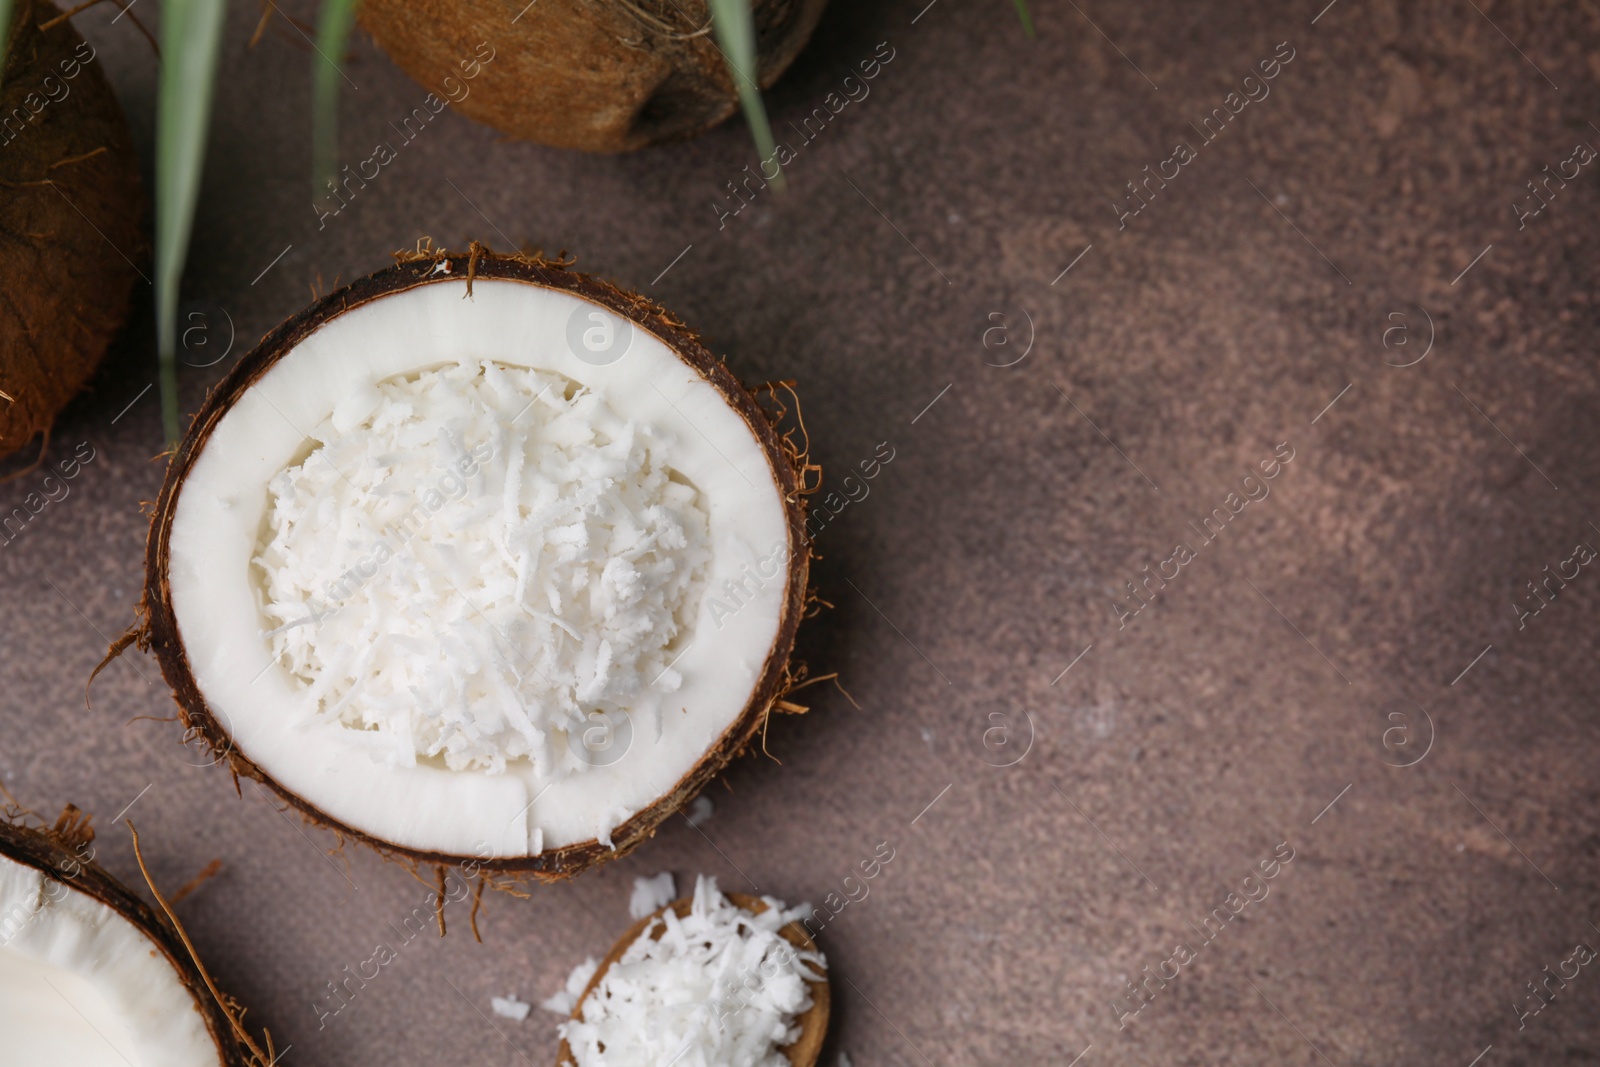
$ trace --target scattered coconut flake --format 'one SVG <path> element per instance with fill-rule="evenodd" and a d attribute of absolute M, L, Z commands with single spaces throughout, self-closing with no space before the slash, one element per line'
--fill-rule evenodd
<path fill-rule="evenodd" d="M 689 915 L 680 919 L 672 910 L 653 921 L 606 972 L 581 1005 L 581 1017 L 559 1025 L 578 1067 L 658 1067 L 669 1062 L 681 1067 L 788 1067 L 781 1049 L 799 1039 L 799 1018 L 813 1003 L 807 981 L 819 981 L 827 965 L 821 953 L 796 949 L 779 934 L 783 926 L 809 913 L 806 905 L 788 910 L 780 901 L 764 897 L 769 909 L 759 915 L 734 905 L 718 889 L 714 878 L 698 877 Z"/>
<path fill-rule="evenodd" d="M 841 1051 L 838 1056 L 837 1063 L 838 1067 L 854 1067 L 847 1053 Z"/>
<path fill-rule="evenodd" d="M 496 1015 L 521 1021 L 526 1019 L 531 1010 L 530 1005 L 517 999 L 515 995 L 505 997 L 491 997 L 491 1007 Z"/>
<path fill-rule="evenodd" d="M 689 806 L 685 817 L 690 825 L 694 827 L 699 827 L 711 818 L 714 812 L 713 803 L 709 797 L 702 795 L 695 798 Z"/>
<path fill-rule="evenodd" d="M 672 902 L 676 896 L 675 880 L 671 872 L 662 872 L 652 878 L 636 877 L 629 903 L 629 915 L 635 919 L 641 919 Z"/>
<path fill-rule="evenodd" d="M 578 739 L 596 712 L 623 710 L 639 729 L 659 728 L 661 703 L 682 680 L 667 669 L 691 634 L 711 559 L 708 523 L 701 494 L 671 470 L 672 440 L 648 425 L 620 418 L 599 395 L 555 373 L 471 360 L 381 382 L 342 398 L 330 417 L 312 431 L 315 446 L 304 460 L 270 479 L 268 523 L 255 558 L 272 652 L 301 684 L 313 709 L 355 730 L 375 733 L 395 766 L 438 757 L 448 768 L 503 772 L 509 760 L 530 760 L 537 774 L 553 781 L 595 763 Z"/>
<path fill-rule="evenodd" d="M 575 967 L 568 977 L 562 990 L 541 1002 L 541 1007 L 545 1010 L 563 1016 L 570 1016 L 598 967 L 598 961 L 591 957 Z"/>

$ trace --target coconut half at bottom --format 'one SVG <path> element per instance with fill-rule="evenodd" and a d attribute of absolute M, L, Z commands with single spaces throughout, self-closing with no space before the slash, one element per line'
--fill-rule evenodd
<path fill-rule="evenodd" d="M 793 1019 L 800 1032 L 793 1042 L 778 1049 L 792 1067 L 816 1067 L 829 1026 L 831 998 L 827 964 L 817 964 L 818 980 L 805 982 L 812 1004 Z M 577 999 L 569 1017 L 576 1023 L 586 1020 L 587 1007 L 611 969 L 648 930 L 652 939 L 660 940 L 666 931 L 661 923 L 666 912 L 671 911 L 680 921 L 690 916 L 694 908 L 697 895 L 674 901 L 640 919 L 624 933 L 596 966 Z M 774 977 L 766 973 L 764 959 L 747 960 L 745 967 L 735 974 L 718 974 L 715 981 L 726 982 L 738 1004 L 732 1013 L 736 1020 L 749 1005 L 748 992 L 761 986 L 762 980 Z M 795 949 L 808 953 L 821 953 L 818 946 L 801 921 L 792 921 L 778 929 L 778 935 Z M 735 907 L 759 916 L 770 909 L 767 899 L 732 892 L 721 895 Z M 577 1067 L 571 1043 L 563 1036 L 558 1048 L 557 1067 Z M 639 1034 L 660 1035 L 656 1020 L 639 1019 Z M 717 1029 L 727 1025 L 727 1016 L 714 1016 Z M 698 1006 L 692 1001 L 675 1005 L 679 1008 Z M 681 1058 L 688 1050 L 687 1046 L 676 1054 Z M 702 1003 L 702 1010 L 716 1008 Z"/>
<path fill-rule="evenodd" d="M 151 527 L 141 642 L 154 649 L 188 723 L 236 772 L 266 783 L 316 822 L 412 862 L 453 863 L 559 879 L 634 847 L 743 749 L 789 684 L 788 660 L 805 602 L 809 552 L 803 526 L 804 450 L 774 429 L 775 420 L 678 319 L 645 299 L 538 257 L 493 255 L 475 245 L 470 253 L 416 253 L 325 298 L 271 333 L 213 390 L 172 460 Z"/>
<path fill-rule="evenodd" d="M 31 828 L 0 818 L 0 1049 L 0 1065 L 72 1064 L 78 1067 L 236 1067 L 254 1062 L 234 1037 L 233 1025 L 207 990 L 205 980 L 184 947 L 175 927 L 90 860 L 93 832 L 70 806 L 53 828 Z"/>

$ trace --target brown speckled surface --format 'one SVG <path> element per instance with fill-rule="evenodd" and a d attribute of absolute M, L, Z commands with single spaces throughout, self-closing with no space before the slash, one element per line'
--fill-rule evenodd
<path fill-rule="evenodd" d="M 1021 1063 L 1434 1065 L 1587 1063 L 1600 1059 L 1600 970 L 1588 965 L 1520 1029 L 1515 1006 L 1582 941 L 1600 949 L 1597 665 L 1600 579 L 1589 566 L 1522 628 L 1513 602 L 1584 540 L 1600 547 L 1595 164 L 1518 229 L 1527 181 L 1600 137 L 1600 7 L 1366 0 L 1300 4 L 1033 4 L 1040 38 L 1028 41 L 1007 2 L 836 4 L 771 102 L 779 132 L 806 115 L 884 40 L 894 59 L 790 164 L 788 193 L 763 192 L 719 231 L 715 201 L 754 156 L 741 125 L 637 156 L 598 159 L 516 144 L 446 112 L 321 230 L 308 193 L 308 51 L 286 23 L 246 50 L 257 7 L 236 3 L 187 292 L 192 363 L 239 351 L 308 301 L 312 284 L 369 272 L 419 236 L 575 250 L 581 264 L 670 305 L 747 379 L 798 378 L 818 457 L 838 474 L 890 441 L 896 458 L 821 533 L 815 579 L 834 607 L 800 634 L 813 669 L 837 670 L 861 709 L 819 686 L 810 715 L 773 722 L 770 761 L 748 758 L 709 791 L 717 811 L 698 831 L 679 818 L 625 861 L 524 899 L 491 899 L 475 944 L 456 905 L 449 938 L 418 937 L 321 1028 L 314 1002 L 427 898 L 428 888 L 366 854 L 321 855 L 332 843 L 181 748 L 170 710 L 153 661 L 131 655 L 102 674 L 84 711 L 84 679 L 133 612 L 160 445 L 147 310 L 58 430 L 52 460 L 88 441 L 96 458 L 0 551 L 0 780 L 41 811 L 71 800 L 100 814 L 102 861 L 125 878 L 136 873 L 118 811 L 131 802 L 157 878 L 175 888 L 216 857 L 225 869 L 179 907 L 216 974 L 300 1065 L 552 1061 L 555 1017 L 495 1018 L 490 995 L 543 999 L 584 954 L 601 955 L 623 928 L 634 875 L 716 873 L 728 887 L 820 902 L 882 841 L 896 858 L 820 935 L 836 975 L 831 1065 Z M 1294 60 L 1121 231 L 1112 204 L 1152 167 L 1283 41 Z M 426 94 L 359 40 L 342 109 L 341 159 L 355 162 Z M 148 167 L 155 60 L 128 23 L 99 8 L 78 17 L 125 104 Z M 1207 946 L 1190 930 L 1283 841 L 1295 859 Z M 1192 528 L 1284 441 L 1295 457 L 1210 544 Z M 1197 551 L 1158 598 L 1119 629 L 1114 598 L 1182 541 Z M 1120 1031 L 1111 1005 L 1183 938 L 1197 955 Z M 188 411 L 233 355 L 183 373 Z M 0 488 L 5 513 L 41 482 L 35 473 Z"/>

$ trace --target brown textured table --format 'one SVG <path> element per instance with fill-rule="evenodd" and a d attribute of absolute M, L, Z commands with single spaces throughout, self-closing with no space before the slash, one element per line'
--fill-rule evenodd
<path fill-rule="evenodd" d="M 102 858 L 124 878 L 136 873 L 118 811 L 131 802 L 158 878 L 173 888 L 219 857 L 224 869 L 179 908 L 217 974 L 301 1065 L 550 1061 L 554 1017 L 495 1018 L 491 995 L 539 999 L 623 929 L 633 876 L 711 871 L 728 887 L 820 902 L 882 841 L 896 858 L 822 933 L 838 994 L 830 1050 L 859 1064 L 1472 1064 L 1580 1063 L 1600 1060 L 1600 969 L 1583 967 L 1536 1016 L 1528 986 L 1600 936 L 1596 696 L 1600 578 L 1589 565 L 1545 604 L 1526 585 L 1600 540 L 1595 221 L 1600 199 L 1591 163 L 1536 215 L 1526 182 L 1600 140 L 1600 8 L 1503 2 L 1167 3 L 1034 3 L 1040 38 L 1029 42 L 1005 1 L 837 5 L 771 101 L 779 132 L 796 144 L 785 196 L 766 191 L 718 225 L 725 185 L 756 160 L 742 125 L 626 158 L 594 158 L 510 143 L 447 110 L 320 230 L 308 183 L 308 52 L 285 23 L 247 50 L 257 7 L 235 2 L 186 295 L 195 327 L 182 387 L 190 411 L 235 355 L 324 286 L 374 269 L 420 236 L 575 250 L 582 266 L 649 292 L 699 327 L 745 379 L 798 378 L 818 457 L 836 475 L 889 442 L 895 458 L 820 534 L 820 593 L 835 606 L 802 631 L 802 653 L 815 670 L 837 670 L 858 704 L 818 687 L 810 715 L 773 722 L 770 760 L 749 757 L 710 792 L 717 810 L 699 830 L 676 818 L 634 856 L 572 884 L 489 901 L 479 946 L 454 905 L 449 938 L 418 937 L 321 1028 L 315 1003 L 428 896 L 407 873 L 301 826 L 182 749 L 170 707 L 153 661 L 134 655 L 109 668 L 84 711 L 84 679 L 134 610 L 149 501 L 161 478 L 148 293 L 109 364 L 60 422 L 52 457 L 88 441 L 95 459 L 0 551 L 4 783 L 39 810 L 72 800 L 99 813 Z M 359 160 L 426 95 L 363 39 L 349 65 L 340 158 Z M 155 60 L 128 23 L 102 8 L 81 15 L 149 156 Z M 891 57 L 861 98 L 803 138 L 799 125 L 882 41 Z M 1148 568 L 1174 576 L 1136 615 L 1126 586 Z M 1207 942 L 1203 919 L 1237 889 L 1240 913 Z M 1134 1015 L 1126 980 L 1173 971 Z M 1243 480 L 1282 444 L 1293 456 L 1269 482 Z M 1293 854 L 1270 881 L 1243 883 L 1275 851 Z M 1242 81 L 1262 61 L 1293 52 L 1269 83 Z M 0 489 L 5 512 L 36 486 L 32 475 Z"/>

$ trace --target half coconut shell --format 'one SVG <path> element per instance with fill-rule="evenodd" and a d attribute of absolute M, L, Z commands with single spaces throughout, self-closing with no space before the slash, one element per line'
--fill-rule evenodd
<path fill-rule="evenodd" d="M 828 974 L 825 968 L 820 981 L 806 983 L 812 996 L 812 1006 L 799 1017 L 801 1033 L 793 1043 L 780 1049 L 792 1067 L 813 1067 L 818 1062 L 827 1034 L 830 1016 L 831 996 Z M 610 967 L 617 963 L 646 930 L 669 910 L 682 920 L 693 911 L 694 897 L 685 897 L 665 906 L 639 920 L 622 935 L 598 964 L 570 1016 L 575 1022 L 583 1019 L 584 1003 L 600 984 Z M 779 931 L 780 936 L 797 950 L 812 952 L 820 951 L 816 943 L 800 922 L 790 922 Z M 729 902 L 744 910 L 759 915 L 770 907 L 764 899 L 736 892 L 723 894 Z M 557 1067 L 573 1067 L 575 1060 L 569 1042 L 563 1039 L 558 1046 Z M 666 933 L 664 925 L 651 935 L 658 940 Z"/>
<path fill-rule="evenodd" d="M 142 626 L 124 640 L 154 651 L 179 706 L 191 740 L 199 737 L 233 772 L 266 785 L 309 820 L 411 865 L 470 865 L 472 870 L 532 875 L 542 881 L 557 881 L 628 852 L 652 834 L 661 822 L 680 809 L 750 743 L 771 712 L 805 710 L 782 699 L 798 680 L 789 665 L 796 633 L 808 603 L 809 541 L 805 532 L 805 493 L 815 488 L 817 467 L 806 462 L 805 447 L 777 427 L 785 412 L 764 406 L 679 318 L 648 299 L 539 256 L 494 254 L 475 243 L 467 253 L 426 250 L 396 254 L 396 265 L 359 280 L 327 296 L 269 333 L 211 392 L 174 454 L 154 513 L 148 540 Z M 527 855 L 480 856 L 408 847 L 340 821 L 275 779 L 228 730 L 196 680 L 169 580 L 173 526 L 180 493 L 222 419 L 270 369 L 313 333 L 348 312 L 418 287 L 458 282 L 508 281 L 560 291 L 599 305 L 657 339 L 682 361 L 684 369 L 713 386 L 758 441 L 783 504 L 787 529 L 787 573 L 783 580 L 780 620 L 742 710 L 675 785 L 611 830 L 611 846 L 592 839 Z"/>
<path fill-rule="evenodd" d="M 22 866 L 37 870 L 44 878 L 72 892 L 85 895 L 128 921 L 151 944 L 151 952 L 164 956 L 191 997 L 217 1050 L 220 1062 L 228 1067 L 262 1067 L 262 1061 L 241 1042 L 235 1022 L 214 997 L 205 976 L 185 946 L 183 935 L 167 916 L 155 910 L 90 858 L 89 846 L 95 835 L 87 816 L 73 805 L 67 805 L 53 826 L 29 826 L 19 817 L 0 818 L 0 855 Z"/>

